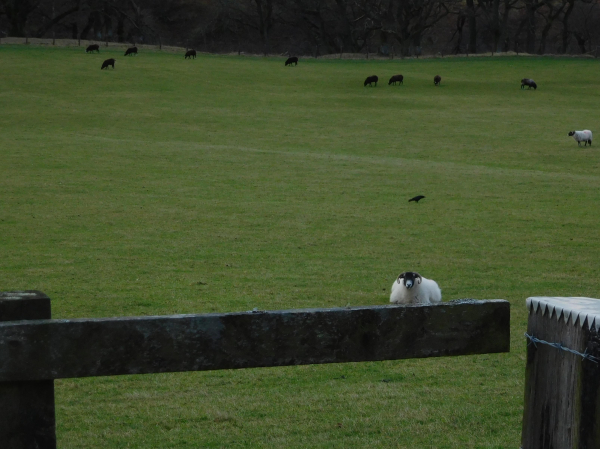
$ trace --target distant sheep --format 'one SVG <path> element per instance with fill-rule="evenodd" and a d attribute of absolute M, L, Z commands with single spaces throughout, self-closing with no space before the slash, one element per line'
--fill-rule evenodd
<path fill-rule="evenodd" d="M 98 52 L 99 54 L 99 45 L 97 44 L 91 44 L 93 45 L 89 45 L 86 49 L 86 53 L 90 53 L 94 51 Z"/>
<path fill-rule="evenodd" d="M 434 78 L 434 85 L 437 86 L 441 84 L 441 76 L 437 75 Z"/>
<path fill-rule="evenodd" d="M 442 299 L 441 291 L 438 285 L 435 281 L 425 278 L 415 272 L 404 272 L 398 276 L 397 280 L 393 284 L 391 288 L 390 302 L 397 304 L 431 304 L 440 303 Z"/>
<path fill-rule="evenodd" d="M 133 55 L 137 55 L 138 51 L 137 46 L 135 46 L 127 49 L 124 55 L 124 56 Z"/>
<path fill-rule="evenodd" d="M 403 84 L 403 75 L 395 75 L 391 77 L 388 83 L 388 85 L 392 85 L 392 84 L 396 85 L 397 82 L 401 84 Z"/>
<path fill-rule="evenodd" d="M 365 88 L 368 84 L 371 88 L 372 87 L 372 83 L 374 83 L 376 88 L 378 80 L 378 77 L 374 75 L 372 76 L 367 77 L 364 83 Z"/>
<path fill-rule="evenodd" d="M 113 70 L 115 67 L 114 68 L 115 63 L 115 59 L 111 58 L 106 60 L 105 60 L 102 65 L 101 70 L 107 68 L 109 67 L 107 66 L 112 66 Z"/>
<path fill-rule="evenodd" d="M 575 139 L 574 140 L 578 142 L 578 146 L 580 146 L 582 141 L 585 142 L 585 147 L 589 143 L 590 147 L 592 143 L 592 132 L 589 130 L 584 130 L 582 131 L 572 131 L 568 133 L 568 135 L 573 137 Z"/>
<path fill-rule="evenodd" d="M 184 59 L 188 59 L 196 58 L 196 51 L 192 49 L 192 50 L 187 51 L 185 55 Z"/>
<path fill-rule="evenodd" d="M 525 86 L 528 86 L 528 89 L 530 89 L 533 87 L 535 91 L 537 89 L 537 85 L 534 80 L 530 79 L 522 79 L 521 82 L 521 89 L 524 89 Z"/>
<path fill-rule="evenodd" d="M 294 64 L 296 67 L 298 63 L 298 57 L 291 57 L 286 60 L 285 65 L 286 66 Z"/>

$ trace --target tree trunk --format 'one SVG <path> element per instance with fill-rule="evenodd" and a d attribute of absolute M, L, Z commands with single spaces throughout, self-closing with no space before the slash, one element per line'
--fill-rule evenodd
<path fill-rule="evenodd" d="M 563 25 L 562 38 L 562 42 L 561 53 L 564 54 L 567 52 L 568 43 L 570 35 L 569 24 L 569 18 L 574 8 L 575 0 L 569 0 L 568 4 L 568 8 L 563 17 L 562 21 Z"/>
<path fill-rule="evenodd" d="M 401 46 L 401 51 L 403 56 L 410 56 L 410 41 L 406 40 L 403 40 L 400 42 Z"/>
<path fill-rule="evenodd" d="M 467 8 L 468 19 L 469 31 L 469 36 L 468 53 L 477 53 L 477 33 L 476 20 L 475 9 L 473 0 L 466 0 Z"/>
<path fill-rule="evenodd" d="M 9 36 L 20 37 L 26 37 L 26 26 L 29 14 L 36 8 L 27 0 L 12 0 L 12 4 L 4 7 L 4 11 L 9 23 Z"/>
<path fill-rule="evenodd" d="M 576 32 L 574 35 L 580 48 L 581 53 L 584 54 L 586 53 L 586 43 L 587 41 L 584 35 Z"/>
<path fill-rule="evenodd" d="M 538 52 L 538 54 L 542 55 L 545 53 L 546 49 L 546 42 L 548 33 L 552 25 L 552 21 L 548 21 L 546 25 L 544 27 L 542 31 L 541 36 Z"/>
<path fill-rule="evenodd" d="M 508 29 L 510 12 L 511 8 L 511 0 L 504 0 L 504 13 L 502 19 L 499 23 L 500 23 L 500 42 L 503 47 L 503 52 L 509 51 L 510 40 L 507 35 Z"/>
<path fill-rule="evenodd" d="M 535 17 L 536 5 L 534 4 L 534 0 L 527 0 L 525 4 L 526 12 L 526 51 L 531 54 L 535 53 L 536 28 L 535 21 Z"/>
<path fill-rule="evenodd" d="M 492 20 L 492 24 L 493 42 L 492 52 L 497 52 L 501 51 L 500 37 L 501 33 L 500 26 L 500 13 L 499 8 L 500 4 L 500 0 L 493 0 Z"/>
<path fill-rule="evenodd" d="M 83 28 L 79 36 L 79 39 L 87 39 L 88 34 L 92 27 L 94 22 L 93 19 L 91 12 L 89 16 L 88 15 L 88 20 L 86 24 Z"/>
<path fill-rule="evenodd" d="M 119 17 L 117 25 L 117 36 L 118 42 L 124 42 L 124 21 L 123 16 L 119 16 Z"/>
<path fill-rule="evenodd" d="M 459 15 L 457 18 L 457 35 L 458 33 L 457 41 L 456 45 L 454 49 L 454 54 L 456 54 L 460 53 L 461 46 L 464 26 L 466 20 L 466 16 L 464 15 Z"/>

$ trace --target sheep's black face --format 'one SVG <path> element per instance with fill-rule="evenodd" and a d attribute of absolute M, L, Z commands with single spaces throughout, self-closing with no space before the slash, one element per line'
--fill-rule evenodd
<path fill-rule="evenodd" d="M 572 131 L 568 133 L 568 136 L 572 136 L 576 133 L 573 131 Z"/>
<path fill-rule="evenodd" d="M 400 275 L 399 274 L 398 281 L 400 283 L 404 283 L 404 284 L 407 289 L 411 289 L 416 283 L 420 283 L 422 279 L 420 275 L 418 273 L 412 272 L 405 272 Z"/>

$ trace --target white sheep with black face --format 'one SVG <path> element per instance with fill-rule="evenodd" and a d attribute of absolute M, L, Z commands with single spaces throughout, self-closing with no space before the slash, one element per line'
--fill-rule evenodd
<path fill-rule="evenodd" d="M 575 139 L 574 140 L 578 142 L 578 146 L 580 146 L 581 142 L 585 142 L 585 147 L 589 143 L 590 147 L 592 143 L 592 137 L 593 139 L 592 132 L 589 130 L 584 130 L 582 131 L 571 131 L 567 134 Z"/>
<path fill-rule="evenodd" d="M 419 274 L 415 272 L 404 272 L 399 275 L 397 279 L 393 284 L 391 288 L 390 302 L 397 304 L 433 304 L 441 302 L 442 298 L 441 290 L 435 281 L 423 277 Z"/>

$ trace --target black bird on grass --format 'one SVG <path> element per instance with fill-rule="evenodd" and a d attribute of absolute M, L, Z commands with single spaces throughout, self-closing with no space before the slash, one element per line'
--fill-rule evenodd
<path fill-rule="evenodd" d="M 408 202 L 412 202 L 413 201 L 417 203 L 422 199 L 426 197 L 422 195 L 417 195 L 419 196 L 416 196 L 410 199 Z"/>

